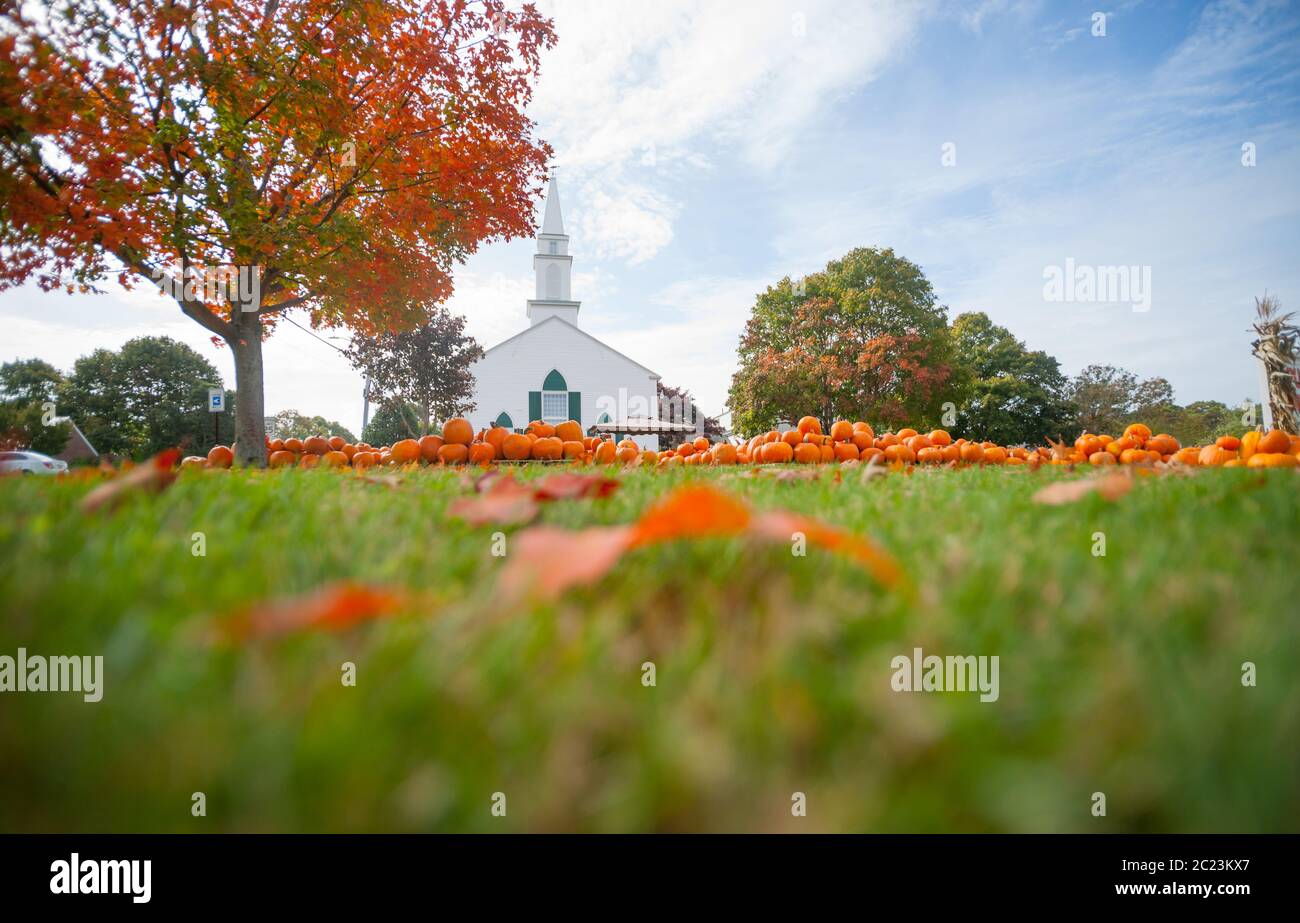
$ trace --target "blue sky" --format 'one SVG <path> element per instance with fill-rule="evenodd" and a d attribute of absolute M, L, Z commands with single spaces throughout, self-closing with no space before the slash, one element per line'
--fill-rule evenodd
<path fill-rule="evenodd" d="M 735 347 L 755 294 L 782 277 L 812 272 L 855 246 L 888 246 L 922 266 L 951 315 L 981 309 L 1029 344 L 1056 356 L 1070 375 L 1094 361 L 1170 379 L 1180 402 L 1211 398 L 1235 403 L 1258 390 L 1247 330 L 1255 296 L 1269 290 L 1288 308 L 1300 308 L 1300 6 L 1295 3 L 843 2 L 815 0 L 692 3 L 558 0 L 539 4 L 555 18 L 560 44 L 546 57 L 533 115 L 554 148 L 583 328 L 695 393 L 708 413 L 720 411 L 735 362 Z M 40 355 L 65 368 L 80 354 L 147 333 L 165 333 L 193 344 L 233 381 L 231 360 L 175 309 L 148 292 L 71 297 L 26 289 L 0 294 L 5 333 L 0 359 Z M 267 346 L 267 411 L 293 408 L 360 426 L 360 384 L 340 356 L 286 324 Z M 488 244 L 459 271 L 453 303 L 486 346 L 522 329 L 531 285 L 531 240 Z M 1044 300 L 1044 270 L 1070 259 L 1077 265 L 1150 267 L 1151 307 Z M 1105 36 L 1093 36 L 1093 13 L 1105 12 Z M 1255 166 L 1241 163 L 1245 143 L 1254 144 Z M 944 166 L 945 143 L 956 162 Z"/>

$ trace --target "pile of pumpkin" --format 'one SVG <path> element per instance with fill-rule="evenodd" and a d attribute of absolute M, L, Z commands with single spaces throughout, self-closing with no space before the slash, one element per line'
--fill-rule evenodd
<path fill-rule="evenodd" d="M 1182 447 L 1175 438 L 1167 434 L 1151 435 L 1149 428 L 1140 423 L 1130 425 L 1119 440 L 1112 440 L 1109 436 L 1084 434 L 1076 441 L 1071 460 L 1078 461 L 1084 458 L 1092 465 L 1153 463 L 1159 461 L 1187 466 L 1272 468 L 1277 467 L 1300 468 L 1300 437 L 1278 429 L 1248 431 L 1241 436 L 1221 435 L 1211 445 Z"/>
<path fill-rule="evenodd" d="M 903 465 L 1025 465 L 1032 468 L 1042 464 L 1073 465 L 1153 465 L 1158 462 L 1194 466 L 1300 467 L 1300 437 L 1279 430 L 1246 432 L 1241 438 L 1224 435 L 1214 445 L 1182 447 L 1171 434 L 1154 434 L 1142 422 L 1129 425 L 1120 437 L 1083 433 L 1072 446 L 1049 441 L 1049 445 L 1033 448 L 951 438 L 948 432 L 939 428 L 923 434 L 909 427 L 877 436 L 867 422 L 836 421 L 825 435 L 818 418 L 807 416 L 788 432 L 773 431 L 754 437 L 737 449 L 738 463 L 819 463 L 856 461 Z M 688 443 L 677 451 L 690 464 L 691 447 Z M 709 462 L 707 446 L 696 445 Z"/>
<path fill-rule="evenodd" d="M 269 467 L 323 467 L 363 469 L 374 466 L 415 464 L 484 465 L 499 461 L 539 461 L 656 466 L 863 462 L 900 466 L 1043 465 L 1153 465 L 1157 462 L 1190 466 L 1300 467 L 1300 437 L 1277 430 L 1220 436 L 1213 445 L 1183 447 L 1171 434 L 1155 434 L 1143 423 L 1130 424 L 1120 437 L 1083 433 L 1072 446 L 1056 442 L 1033 448 L 957 439 L 941 428 L 924 433 L 908 428 L 876 435 L 867 422 L 836 421 L 825 434 L 817 417 L 805 416 L 787 432 L 770 431 L 738 445 L 700 437 L 660 452 L 642 449 L 633 441 L 583 436 L 580 424 L 573 420 L 554 425 L 534 420 L 523 434 L 496 427 L 476 432 L 465 418 L 452 418 L 442 427 L 442 434 L 402 440 L 377 448 L 363 442 L 354 445 L 337 436 L 267 440 Z M 231 467 L 234 452 L 226 446 L 215 446 L 207 457 L 187 456 L 181 467 Z"/>

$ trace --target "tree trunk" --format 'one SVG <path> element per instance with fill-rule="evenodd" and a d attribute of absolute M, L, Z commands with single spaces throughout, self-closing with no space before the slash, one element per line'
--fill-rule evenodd
<path fill-rule="evenodd" d="M 233 351 L 235 360 L 236 395 L 235 422 L 236 464 L 263 467 L 266 463 L 263 365 L 262 356 L 261 321 L 256 312 L 237 312 L 234 321 L 235 332 L 229 343 Z"/>

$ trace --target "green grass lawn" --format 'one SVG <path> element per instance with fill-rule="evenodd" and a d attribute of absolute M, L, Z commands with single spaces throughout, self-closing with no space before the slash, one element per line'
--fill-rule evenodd
<path fill-rule="evenodd" d="M 494 586 L 503 559 L 491 555 L 493 527 L 473 528 L 444 518 L 447 502 L 467 489 L 458 473 L 432 470 L 380 474 L 395 487 L 321 471 L 188 473 L 162 495 L 136 497 L 116 512 L 87 518 L 77 507 L 89 484 L 32 478 L 0 480 L 0 654 L 100 654 L 106 659 L 103 701 L 88 705 L 79 694 L 0 693 L 0 831 L 1259 831 L 1300 829 L 1300 481 L 1292 473 L 1220 470 L 1146 479 L 1113 504 L 1093 495 L 1067 507 L 1038 506 L 1030 496 L 1058 472 L 988 469 L 795 482 L 736 477 L 733 468 L 625 472 L 612 498 L 548 504 L 540 521 L 563 526 L 627 522 L 674 485 L 709 478 L 761 508 L 791 508 L 874 538 L 896 557 L 916 588 L 914 599 L 881 588 L 846 558 L 739 539 L 680 541 L 629 553 L 604 580 L 549 603 L 504 608 Z M 312 632 L 228 647 L 204 640 L 210 629 L 250 602 L 303 591 L 343 577 L 416 589 L 422 602 L 407 613 L 337 633 Z M 891 691 L 892 659 L 917 647 L 929 654 L 998 655 L 1001 697 Z M 191 816 L 191 793 L 206 793 L 207 817 Z M 806 793 L 807 817 L 790 815 L 794 791 Z M 507 816 L 491 816 L 493 792 L 506 793 Z M 357 686 L 340 683 L 342 663 L 356 663 Z M 1242 686 L 1242 662 L 1256 664 L 1257 686 Z M 1106 794 L 1106 817 L 1092 816 L 1093 792 Z M 206 557 L 191 554 L 193 532 L 206 534 Z M 642 685 L 643 662 L 656 664 L 657 685 Z M 1097 531 L 1106 533 L 1107 556 L 1092 555 Z"/>

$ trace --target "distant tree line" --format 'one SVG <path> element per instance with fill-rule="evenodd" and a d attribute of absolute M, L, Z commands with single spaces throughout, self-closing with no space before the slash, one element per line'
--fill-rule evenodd
<path fill-rule="evenodd" d="M 7 448 L 25 448 L 56 455 L 66 446 L 72 427 L 65 420 L 73 420 L 100 455 L 142 459 L 171 446 L 202 455 L 215 443 L 230 444 L 234 437 L 233 391 L 225 389 L 226 411 L 214 414 L 207 409 L 208 388 L 224 386 L 216 367 L 189 346 L 167 337 L 146 336 L 129 340 L 118 350 L 100 348 L 78 359 L 66 374 L 42 359 L 18 360 L 0 365 L 0 438 Z M 306 418 L 316 432 L 346 432 L 337 424 L 315 418 Z M 299 417 L 293 410 L 284 413 Z"/>
<path fill-rule="evenodd" d="M 1187 444 L 1203 444 L 1223 433 L 1241 430 L 1248 405 L 1234 408 L 1214 400 L 1178 406 L 1169 382 L 1159 376 L 1141 380 L 1132 372 L 1110 366 L 1090 365 L 1072 380 L 1062 372 L 1056 358 L 1032 349 L 982 312 L 963 313 L 948 323 L 946 306 L 938 304 L 930 284 L 919 267 L 888 249 L 859 248 L 800 280 L 785 279 L 758 295 L 741 339 L 728 402 L 735 431 L 749 436 L 810 413 L 826 419 L 864 420 L 881 429 L 944 427 L 955 436 L 1013 444 L 1041 444 L 1046 437 L 1073 437 L 1084 431 L 1116 435 L 1136 419 Z"/>

